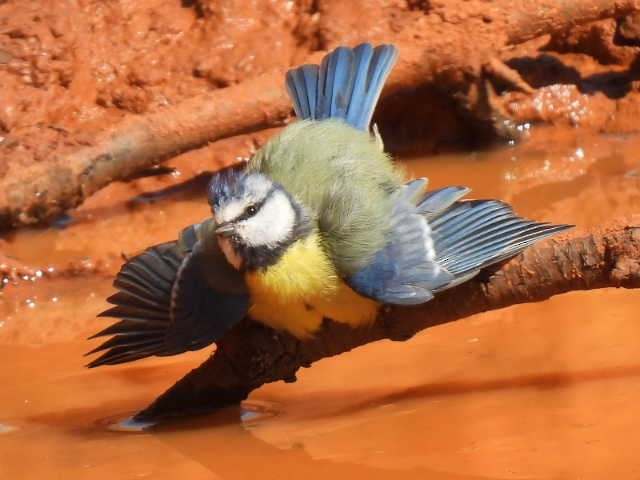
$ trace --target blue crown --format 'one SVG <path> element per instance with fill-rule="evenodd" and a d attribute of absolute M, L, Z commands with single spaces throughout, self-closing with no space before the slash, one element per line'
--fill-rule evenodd
<path fill-rule="evenodd" d="M 234 168 L 228 168 L 214 174 L 211 179 L 208 188 L 208 202 L 212 208 L 217 207 L 233 198 L 237 198 L 243 195 L 244 191 L 244 182 L 242 181 L 246 174 Z"/>

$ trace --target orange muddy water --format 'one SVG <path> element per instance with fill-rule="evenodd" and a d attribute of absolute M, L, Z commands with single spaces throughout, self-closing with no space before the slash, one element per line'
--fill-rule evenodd
<path fill-rule="evenodd" d="M 15 479 L 249 479 L 481 479 L 640 478 L 640 416 L 640 293 L 615 289 L 561 295 L 546 302 L 513 307 L 427 330 L 406 342 L 382 341 L 320 362 L 300 372 L 297 384 L 271 383 L 253 393 L 242 407 L 203 417 L 163 424 L 142 432 L 116 431 L 112 426 L 144 406 L 207 356 L 208 351 L 91 370 L 84 369 L 83 353 L 96 345 L 84 339 L 108 322 L 94 316 L 105 308 L 112 278 L 121 261 L 119 256 L 174 237 L 178 229 L 207 215 L 201 182 L 149 195 L 169 185 L 179 186 L 184 179 L 178 173 L 169 178 L 151 178 L 109 186 L 72 215 L 77 220 L 66 228 L 28 231 L 0 240 L 1 251 L 27 265 L 58 268 L 72 261 L 87 267 L 75 276 L 40 277 L 38 272 L 7 285 L 0 294 L 0 478 Z M 495 197 L 512 202 L 519 213 L 541 220 L 591 225 L 640 210 L 640 136 L 584 136 L 541 127 L 524 144 L 481 153 L 453 154 L 402 160 L 410 174 L 430 176 L 432 187 L 462 183 L 473 187 L 475 198 Z"/>

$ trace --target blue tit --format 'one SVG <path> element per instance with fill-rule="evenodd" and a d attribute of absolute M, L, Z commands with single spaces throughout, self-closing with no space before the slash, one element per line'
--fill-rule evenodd
<path fill-rule="evenodd" d="M 286 86 L 299 119 L 262 147 L 241 171 L 225 170 L 213 176 L 207 192 L 213 216 L 182 231 L 178 240 L 149 248 L 123 265 L 114 283 L 118 292 L 107 300 L 115 306 L 100 315 L 121 319 L 96 335 L 112 337 L 90 353 L 107 350 L 88 366 L 122 363 L 153 355 L 164 356 L 202 348 L 220 339 L 226 331 L 245 316 L 303 339 L 312 336 L 326 318 L 356 327 L 373 322 L 382 304 L 415 305 L 427 302 L 437 293 L 473 278 L 483 268 L 513 256 L 534 243 L 570 227 L 523 220 L 515 215 L 510 206 L 497 200 L 460 200 L 470 189 L 458 186 L 426 191 L 427 179 L 405 181 L 401 171 L 384 151 L 377 131 L 370 132 L 370 120 L 384 83 L 396 59 L 398 50 L 390 44 L 374 47 L 365 43 L 354 48 L 340 47 L 328 54 L 319 65 L 305 65 L 287 72 Z"/>

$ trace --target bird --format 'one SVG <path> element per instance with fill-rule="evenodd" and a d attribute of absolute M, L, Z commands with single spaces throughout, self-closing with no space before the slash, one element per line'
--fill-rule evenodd
<path fill-rule="evenodd" d="M 328 53 L 319 64 L 305 65 L 287 71 L 285 84 L 298 118 L 257 151 L 242 169 L 229 168 L 213 174 L 206 193 L 212 216 L 181 231 L 176 240 L 153 246 L 126 262 L 113 282 L 117 292 L 106 300 L 114 306 L 99 315 L 119 320 L 92 337 L 111 337 L 88 354 L 100 353 L 87 367 L 124 363 L 151 356 L 169 356 L 200 349 L 219 341 L 230 328 L 245 317 L 303 340 L 314 337 L 326 318 L 358 328 L 372 323 L 384 305 L 416 305 L 426 303 L 439 293 L 474 278 L 484 268 L 515 256 L 529 246 L 572 226 L 536 222 L 517 217 L 510 205 L 499 200 L 464 200 L 470 189 L 459 185 L 427 191 L 427 178 L 409 179 L 385 151 L 378 129 L 370 123 L 382 89 L 399 53 L 395 46 L 365 43 L 352 47 L 341 46 Z"/>

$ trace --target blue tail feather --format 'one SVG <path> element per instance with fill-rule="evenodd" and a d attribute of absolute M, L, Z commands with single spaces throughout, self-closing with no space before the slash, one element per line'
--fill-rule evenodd
<path fill-rule="evenodd" d="M 316 110 L 318 75 L 319 66 L 315 65 L 306 65 L 301 67 L 287 72 L 286 79 L 286 83 L 290 96 L 295 99 L 295 108 L 298 115 L 302 118 L 312 118 Z"/>
<path fill-rule="evenodd" d="M 391 45 L 382 45 L 374 48 L 371 44 L 365 43 L 354 48 L 340 47 L 325 56 L 320 65 L 307 65 L 288 71 L 286 78 L 286 87 L 293 102 L 296 113 L 301 119 L 314 119 L 341 118 L 354 127 L 363 130 L 368 130 L 372 115 L 384 83 L 397 57 L 397 49 Z"/>

